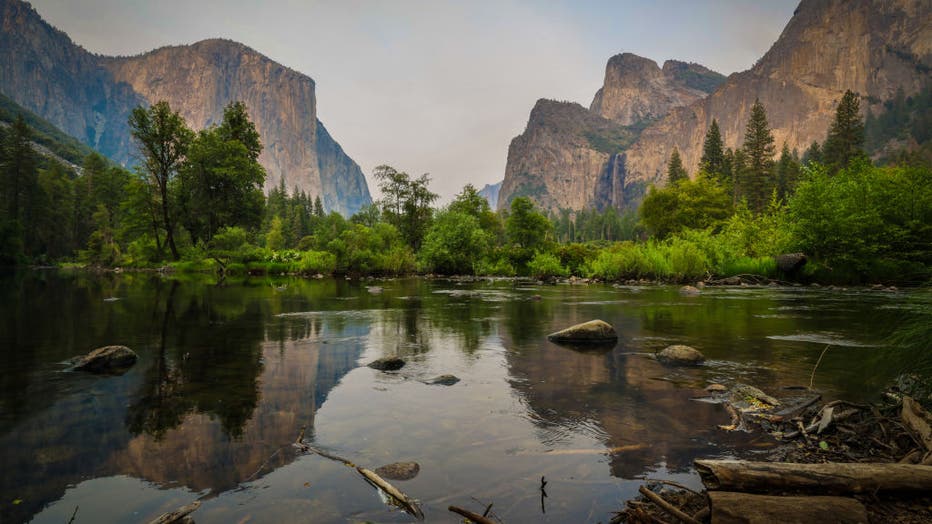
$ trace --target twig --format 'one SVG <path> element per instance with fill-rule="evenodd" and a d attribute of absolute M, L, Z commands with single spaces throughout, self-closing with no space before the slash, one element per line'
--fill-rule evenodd
<path fill-rule="evenodd" d="M 270 460 L 280 453 L 282 448 L 279 448 L 263 462 L 260 466 L 251 476 L 247 478 L 242 482 L 249 482 L 254 478 L 263 470 Z"/>
<path fill-rule="evenodd" d="M 688 524 L 701 524 L 691 516 L 686 514 L 663 499 L 663 498 L 649 490 L 643 486 L 639 486 L 639 492 L 653 502 L 663 510 Z"/>
<path fill-rule="evenodd" d="M 829 343 L 823 350 L 819 358 L 812 371 L 809 385 L 809 389 L 811 390 L 814 382 L 814 377 L 815 373 L 825 354 L 831 345 Z"/>
<path fill-rule="evenodd" d="M 72 515 L 68 522 L 68 524 L 72 524 L 73 523 L 77 513 L 79 506 L 76 505 L 76 506 Z"/>
<path fill-rule="evenodd" d="M 494 521 L 481 515 L 472 512 L 452 505 L 448 507 L 449 511 L 456 513 L 471 521 L 476 524 L 496 524 Z"/>
<path fill-rule="evenodd" d="M 702 494 L 682 484 L 672 481 L 666 480 L 645 478 L 644 481 L 649 482 L 654 482 L 672 486 L 688 491 L 697 495 L 702 495 Z"/>

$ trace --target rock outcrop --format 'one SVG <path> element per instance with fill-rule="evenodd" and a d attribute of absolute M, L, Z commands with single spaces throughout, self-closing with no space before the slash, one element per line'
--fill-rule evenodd
<path fill-rule="evenodd" d="M 698 65 L 668 60 L 662 68 L 651 60 L 627 53 L 611 57 L 606 68 L 604 85 L 596 94 L 589 110 L 575 103 L 541 99 L 533 106 L 525 132 L 513 139 L 509 148 L 505 175 L 497 203 L 499 209 L 507 208 L 515 197 L 528 196 L 547 210 L 617 207 L 622 208 L 640 198 L 644 185 L 630 182 L 626 177 L 624 152 L 637 138 L 645 125 L 665 115 L 670 109 L 701 99 L 725 77 Z"/>
<path fill-rule="evenodd" d="M 283 179 L 289 192 L 296 188 L 322 198 L 325 209 L 350 214 L 372 201 L 360 167 L 350 159 L 317 119 L 315 84 L 311 78 L 279 64 L 247 46 L 227 40 L 211 39 L 189 45 L 165 47 L 134 57 L 108 57 L 93 55 L 72 42 L 66 34 L 51 27 L 27 4 L 18 0 L 0 0 L 0 61 L 0 92 L 121 164 L 132 164 L 134 149 L 126 122 L 132 108 L 166 99 L 196 130 L 220 122 L 224 106 L 234 100 L 244 101 L 259 132 L 264 148 L 259 160 L 267 170 L 266 189 L 278 186 Z"/>
<path fill-rule="evenodd" d="M 725 77 L 700 65 L 670 60 L 664 63 L 662 69 L 652 60 L 629 53 L 624 53 L 612 57 L 607 63 L 603 87 L 598 90 L 590 106 L 590 110 L 604 117 L 628 126 L 646 123 L 665 116 L 671 109 L 687 105 L 704 97 L 721 83 Z"/>
<path fill-rule="evenodd" d="M 586 147 L 583 138 L 598 134 L 601 122 L 578 124 L 585 119 L 568 111 L 544 121 L 533 113 L 526 132 L 512 141 L 498 208 L 504 208 L 517 193 L 532 196 L 545 208 L 625 207 L 638 198 L 648 184 L 665 182 L 665 166 L 675 147 L 688 171 L 696 173 L 705 134 L 713 119 L 717 118 L 726 147 L 740 147 L 753 102 L 758 98 L 765 107 L 778 151 L 784 143 L 801 152 L 815 140 L 824 141 L 838 101 L 846 90 L 856 91 L 875 114 L 883 110 L 880 102 L 891 99 L 900 88 L 908 96 L 932 85 L 932 4 L 926 0 L 803 0 L 774 46 L 749 70 L 731 75 L 727 79 L 701 66 L 668 60 L 661 68 L 649 60 L 626 53 L 611 58 L 606 68 L 605 83 L 592 101 L 590 112 L 626 129 L 628 140 L 609 142 L 605 148 Z"/>
<path fill-rule="evenodd" d="M 718 121 L 726 147 L 737 148 L 742 141 L 751 106 L 757 98 L 765 107 L 778 150 L 783 143 L 802 152 L 813 140 L 824 141 L 837 104 L 844 92 L 849 89 L 861 95 L 863 106 L 892 98 L 899 87 L 909 96 L 930 84 L 932 68 L 932 4 L 925 0 L 803 0 L 777 41 L 751 70 L 734 74 L 710 96 L 688 106 L 675 109 L 659 122 L 648 127 L 628 152 L 625 166 L 629 179 L 649 183 L 663 180 L 666 163 L 675 146 L 689 172 L 695 172 L 700 158 L 704 135 L 713 118 Z"/>
<path fill-rule="evenodd" d="M 497 205 L 502 182 L 500 182 L 493 184 L 486 184 L 483 188 L 478 191 L 479 195 L 486 199 L 490 206 L 493 210 L 497 209 Z"/>
<path fill-rule="evenodd" d="M 658 352 L 656 356 L 659 361 L 665 364 L 672 365 L 697 365 L 705 361 L 705 357 L 701 352 L 694 348 L 684 345 L 671 345 Z"/>

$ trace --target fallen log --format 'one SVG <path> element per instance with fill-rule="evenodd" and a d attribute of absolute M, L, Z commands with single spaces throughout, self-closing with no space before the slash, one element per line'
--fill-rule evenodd
<path fill-rule="evenodd" d="M 756 462 L 732 460 L 696 460 L 695 465 L 705 486 L 710 490 L 753 492 L 764 493 L 769 492 L 804 491 L 808 493 L 835 494 L 866 493 L 889 491 L 927 492 L 932 491 L 932 466 L 890 463 L 837 463 L 815 464 Z"/>
<path fill-rule="evenodd" d="M 191 513 L 195 511 L 200 507 L 201 503 L 199 500 L 192 503 L 181 507 L 174 511 L 162 514 L 148 524 L 173 524 L 181 521 Z"/>
<path fill-rule="evenodd" d="M 932 451 L 932 417 L 924 410 L 920 404 L 908 396 L 904 396 L 902 404 L 901 418 L 908 427 L 919 436 L 922 443 L 927 451 Z"/>
<path fill-rule="evenodd" d="M 665 500 L 659 495 L 651 491 L 644 486 L 640 486 L 639 489 L 640 493 L 666 512 L 671 515 L 688 524 L 699 524 L 699 521 L 695 520 L 692 516 L 688 515 Z"/>
<path fill-rule="evenodd" d="M 723 491 L 709 491 L 712 522 L 724 524 L 769 524 L 774 522 L 795 523 L 828 522 L 847 524 L 866 524 L 868 520 L 866 509 L 861 503 L 852 498 L 825 496 L 790 496 L 786 497 L 748 494 Z"/>
<path fill-rule="evenodd" d="M 387 482 L 374 472 L 365 468 L 357 467 L 357 471 L 368 481 L 373 485 L 394 499 L 399 506 L 407 512 L 419 520 L 424 520 L 424 515 L 417 503 L 415 502 L 402 492 Z"/>
<path fill-rule="evenodd" d="M 450 505 L 448 508 L 449 511 L 456 513 L 469 520 L 476 524 L 498 524 L 498 523 L 489 518 L 456 506 Z"/>

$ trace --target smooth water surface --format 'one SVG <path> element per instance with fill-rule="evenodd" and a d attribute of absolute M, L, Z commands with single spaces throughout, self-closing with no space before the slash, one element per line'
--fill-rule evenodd
<path fill-rule="evenodd" d="M 354 469 L 315 454 L 300 454 L 292 445 L 304 426 L 306 441 L 370 469 L 397 461 L 417 461 L 422 469 L 415 479 L 392 483 L 422 503 L 428 522 L 458 522 L 446 509 L 450 503 L 480 511 L 488 502 L 505 522 L 607 522 L 646 478 L 668 478 L 698 487 L 693 458 L 760 454 L 775 445 L 767 435 L 719 430 L 730 418 L 720 405 L 696 401 L 708 383 L 748 382 L 781 397 L 785 386 L 806 385 L 819 354 L 829 345 L 814 382 L 829 397 L 869 400 L 913 361 L 891 336 L 901 324 L 929 323 L 929 293 L 818 290 L 805 288 L 715 288 L 697 297 L 681 297 L 675 287 L 548 286 L 506 281 L 468 283 L 411 279 L 379 282 L 258 278 L 245 281 L 174 280 L 150 274 L 104 275 L 30 272 L 0 276 L 0 522 L 141 522 L 200 498 L 196 522 L 411 522 L 413 518 L 388 506 Z M 127 344 L 140 354 L 137 364 L 122 376 L 94 376 L 67 370 L 69 358 L 108 344 Z M 580 351 L 548 343 L 545 334 L 596 317 L 612 323 L 622 336 L 615 348 Z M 709 360 L 699 368 L 668 368 L 657 363 L 650 354 L 674 342 L 703 350 Z M 404 357 L 409 364 L 394 374 L 372 370 L 364 364 L 390 354 Z M 429 385 L 427 380 L 445 373 L 462 379 L 453 386 Z M 546 499 L 539 490 L 541 476 L 547 477 Z"/>

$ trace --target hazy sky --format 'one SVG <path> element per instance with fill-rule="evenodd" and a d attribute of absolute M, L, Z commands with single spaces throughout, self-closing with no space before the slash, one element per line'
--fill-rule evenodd
<path fill-rule="evenodd" d="M 727 75 L 748 68 L 771 46 L 791 16 L 798 0 L 564 1 L 329 1 L 67 0 L 31 0 L 39 14 L 92 53 L 133 55 L 164 45 L 190 43 L 207 38 L 222 37 L 240 41 L 279 62 L 312 77 L 317 83 L 318 115 L 348 154 L 361 165 L 375 195 L 371 174 L 374 166 L 385 163 L 413 174 L 431 173 L 433 189 L 447 200 L 468 181 L 477 186 L 502 180 L 509 141 L 524 130 L 530 110 L 539 97 L 575 101 L 587 107 L 601 84 L 607 59 L 618 52 L 631 52 L 659 61 L 674 59 L 697 62 Z"/>

